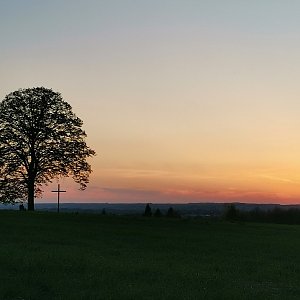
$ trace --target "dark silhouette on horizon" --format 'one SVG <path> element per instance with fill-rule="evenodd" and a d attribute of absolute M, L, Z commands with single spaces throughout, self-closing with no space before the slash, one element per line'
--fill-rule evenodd
<path fill-rule="evenodd" d="M 174 207 L 169 207 L 168 211 L 167 212 L 166 217 L 173 218 L 180 218 L 180 214 L 176 211 L 172 208 Z"/>
<path fill-rule="evenodd" d="M 228 221 L 235 222 L 255 222 L 268 223 L 291 224 L 300 224 L 300 209 L 295 207 L 275 207 L 271 209 L 264 210 L 258 206 L 250 210 L 246 211 L 237 208 L 235 204 L 229 204 L 224 212 L 223 218 Z"/>
<path fill-rule="evenodd" d="M 83 122 L 72 111 L 72 107 L 64 100 L 60 94 L 44 87 L 36 87 L 38 88 L 20 89 L 8 94 L 0 104 L 0 203 L 15 203 L 19 201 L 27 200 L 28 210 L 34 210 L 34 199 L 42 193 L 42 185 L 60 176 L 72 176 L 75 182 L 79 184 L 81 191 L 85 189 L 89 181 L 89 176 L 92 167 L 85 161 L 89 157 L 95 155 L 95 151 L 89 148 L 85 142 L 86 134 L 82 129 Z"/>
<path fill-rule="evenodd" d="M 152 210 L 150 206 L 150 204 L 147 204 L 145 208 L 144 214 L 142 214 L 146 217 L 151 217 L 152 215 Z"/>
<path fill-rule="evenodd" d="M 159 208 L 157 208 L 154 213 L 154 217 L 161 217 L 162 215 L 162 214 Z"/>

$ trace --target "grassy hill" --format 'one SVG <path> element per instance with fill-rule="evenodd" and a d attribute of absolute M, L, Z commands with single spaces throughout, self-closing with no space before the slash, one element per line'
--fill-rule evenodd
<path fill-rule="evenodd" d="M 0 211 L 0 299 L 52 299 L 231 299 L 299 299 L 300 291 L 300 226 L 260 224 L 243 224 L 186 220 L 179 220 L 107 216 L 91 214 L 71 214 L 35 213 L 12 211 Z"/>

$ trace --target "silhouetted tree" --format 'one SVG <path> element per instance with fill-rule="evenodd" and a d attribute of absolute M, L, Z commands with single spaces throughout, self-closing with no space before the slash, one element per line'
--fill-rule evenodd
<path fill-rule="evenodd" d="M 155 211 L 154 216 L 157 217 L 161 217 L 162 215 L 162 214 L 159 208 L 158 207 Z"/>
<path fill-rule="evenodd" d="M 239 217 L 239 212 L 237 208 L 236 208 L 234 204 L 229 204 L 226 209 L 225 212 L 224 216 L 226 220 L 233 221 L 237 221 Z"/>
<path fill-rule="evenodd" d="M 80 189 L 86 189 L 91 168 L 86 159 L 94 155 L 94 151 L 88 147 L 85 141 L 86 134 L 81 128 L 83 123 L 72 111 L 71 106 L 63 100 L 60 94 L 44 87 L 21 89 L 7 95 L 0 105 L 0 202 L 7 203 L 13 203 L 27 198 L 28 210 L 34 210 L 34 198 L 42 193 L 41 187 L 59 176 L 72 176 L 75 182 L 80 184 Z"/>
<path fill-rule="evenodd" d="M 147 204 L 145 208 L 144 215 L 144 216 L 148 217 L 152 216 L 152 212 L 151 208 L 149 204 Z"/>
<path fill-rule="evenodd" d="M 174 215 L 174 209 L 171 207 L 170 207 L 167 212 L 166 216 L 169 217 L 173 217 Z"/>
<path fill-rule="evenodd" d="M 180 218 L 180 214 L 171 207 L 170 207 L 167 212 L 166 216 L 172 218 Z"/>

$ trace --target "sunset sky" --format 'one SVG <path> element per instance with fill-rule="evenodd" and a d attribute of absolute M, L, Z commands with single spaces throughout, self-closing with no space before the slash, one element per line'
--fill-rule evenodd
<path fill-rule="evenodd" d="M 300 203 L 300 1 L 296 0 L 211 0 L 131 0 L 53 0 L 49 1 L 31 0 L 0 0 L 0 98 L 19 88 L 44 86 L 59 92 L 83 121 L 88 143 L 98 154 L 91 161 L 93 171 L 88 189 L 80 193 L 70 180 L 62 179 L 61 186 L 69 191 L 62 196 L 65 202 L 223 202 Z M 49 191 L 57 186 L 55 180 L 45 191 L 42 201 L 55 201 L 56 196 Z"/>

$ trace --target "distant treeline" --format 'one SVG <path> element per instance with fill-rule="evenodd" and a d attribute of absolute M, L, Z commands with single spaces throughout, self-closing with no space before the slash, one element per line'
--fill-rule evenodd
<path fill-rule="evenodd" d="M 181 218 L 181 216 L 179 212 L 173 209 L 173 207 L 169 207 L 165 214 L 158 208 L 157 208 L 153 211 L 149 203 L 145 207 L 144 214 L 143 212 L 142 216 L 147 217 L 160 217 L 177 218 Z M 107 213 L 105 208 L 103 208 L 102 211 L 102 215 L 106 215 Z"/>
<path fill-rule="evenodd" d="M 181 217 L 178 211 L 176 211 L 171 207 L 170 206 L 166 213 L 167 214 L 163 214 L 158 207 L 153 213 L 151 206 L 149 205 L 151 204 L 147 204 L 145 208 L 145 210 L 143 216 L 148 217 L 154 216 L 155 217 L 160 217 L 165 216 L 171 218 L 179 218 Z"/>
<path fill-rule="evenodd" d="M 224 218 L 227 220 L 232 221 L 259 222 L 275 223 L 286 224 L 300 224 L 300 209 L 294 208 L 290 208 L 286 209 L 277 207 L 269 210 L 263 210 L 258 207 L 252 210 L 248 211 L 244 211 L 237 209 L 234 204 L 231 204 L 226 207 L 224 214 Z"/>

